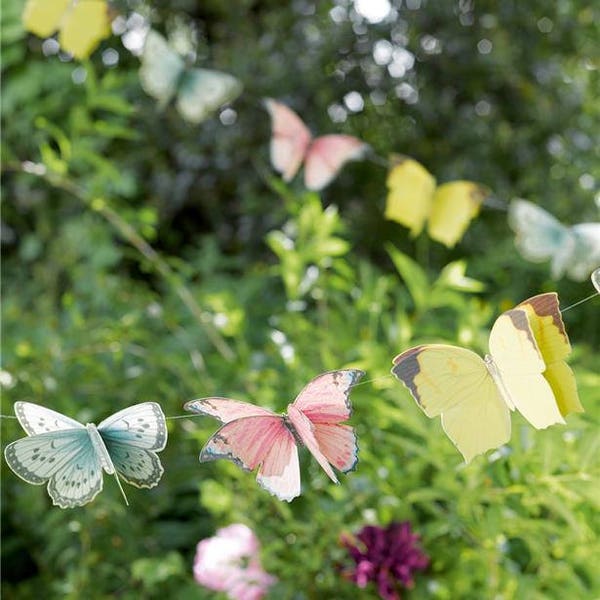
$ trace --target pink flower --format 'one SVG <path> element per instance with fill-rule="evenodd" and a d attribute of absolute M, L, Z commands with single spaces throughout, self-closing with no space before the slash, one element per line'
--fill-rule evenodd
<path fill-rule="evenodd" d="M 260 548 L 258 540 L 250 528 L 243 524 L 234 524 L 218 530 L 215 536 L 200 541 L 197 547 L 194 563 L 194 577 L 199 584 L 211 590 L 226 592 L 229 598 L 233 600 L 258 600 L 265 595 L 269 588 L 277 579 L 263 570 L 260 561 L 259 554 Z"/>

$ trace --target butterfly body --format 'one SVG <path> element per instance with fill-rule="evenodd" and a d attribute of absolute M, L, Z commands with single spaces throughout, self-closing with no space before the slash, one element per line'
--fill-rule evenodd
<path fill-rule="evenodd" d="M 536 429 L 542 429 L 557 423 L 564 423 L 564 416 L 572 412 L 581 412 L 574 375 L 564 360 L 570 352 L 570 344 L 561 318 L 556 293 L 547 293 L 528 299 L 498 317 L 490 332 L 489 352 L 484 359 L 471 350 L 443 344 L 426 344 L 409 349 L 394 358 L 392 372 L 408 389 L 422 410 L 430 417 L 441 415 L 443 429 L 468 462 L 475 456 L 508 442 L 511 432 L 510 411 L 517 409 Z"/>
<path fill-rule="evenodd" d="M 265 489 L 282 500 L 290 501 L 300 494 L 300 472 L 297 446 L 305 445 L 332 481 L 339 483 L 331 465 L 344 472 L 351 470 L 357 462 L 356 437 L 352 427 L 343 423 L 351 414 L 349 390 L 364 373 L 357 370 L 340 370 L 320 375 L 311 381 L 288 407 L 285 414 L 280 415 L 258 406 L 225 398 L 208 398 L 187 402 L 184 409 L 218 418 L 224 424 L 208 441 L 200 453 L 200 462 L 224 458 L 230 460 L 249 472 L 258 467 L 257 482 Z"/>
<path fill-rule="evenodd" d="M 272 134 L 270 146 L 270 155 L 272 164 L 275 170 L 282 174 L 284 181 L 291 181 L 304 163 L 304 179 L 306 187 L 311 190 L 321 190 L 329 184 L 347 161 L 357 159 L 364 155 L 369 146 L 354 136 L 333 134 L 313 138 L 312 134 L 297 114 L 285 105 L 272 99 L 265 99 L 265 106 L 271 117 L 272 123 Z"/>
<path fill-rule="evenodd" d="M 57 412 L 35 404 L 26 402 L 15 402 L 15 412 L 20 423 L 29 436 L 11 443 L 5 449 L 5 458 L 11 469 L 25 481 L 37 485 L 48 483 L 48 492 L 54 504 L 64 508 L 80 506 L 94 499 L 103 487 L 102 471 L 112 474 L 118 473 L 125 481 L 137 487 L 154 487 L 162 477 L 163 469 L 156 453 L 165 448 L 167 437 L 166 423 L 159 404 L 149 402 L 136 405 L 118 412 L 96 425 L 89 423 L 85 425 Z"/>

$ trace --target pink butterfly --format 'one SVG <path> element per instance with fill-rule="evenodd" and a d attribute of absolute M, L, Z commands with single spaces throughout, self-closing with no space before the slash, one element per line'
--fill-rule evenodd
<path fill-rule="evenodd" d="M 275 170 L 282 174 L 284 181 L 290 181 L 296 174 L 304 160 L 304 178 L 306 187 L 311 190 L 320 190 L 330 183 L 347 161 L 360 158 L 369 147 L 358 138 L 347 135 L 329 135 L 313 138 L 310 132 L 298 115 L 287 106 L 272 99 L 265 99 L 265 105 L 272 119 L 272 136 L 270 146 L 271 161 Z"/>
<path fill-rule="evenodd" d="M 215 417 L 225 424 L 208 440 L 200 454 L 200 462 L 223 458 L 231 460 L 246 470 L 254 470 L 258 465 L 257 482 L 265 489 L 282 500 L 290 501 L 301 494 L 300 473 L 297 446 L 298 441 L 306 446 L 333 482 L 339 483 L 331 465 L 343 472 L 353 469 L 357 461 L 357 443 L 353 427 L 341 423 L 351 416 L 349 390 L 364 373 L 359 370 L 348 369 L 329 372 L 319 375 L 307 384 L 294 401 L 287 408 L 287 414 L 279 415 L 263 408 L 247 403 L 225 398 L 207 398 L 190 401 L 183 406 L 186 410 Z"/>

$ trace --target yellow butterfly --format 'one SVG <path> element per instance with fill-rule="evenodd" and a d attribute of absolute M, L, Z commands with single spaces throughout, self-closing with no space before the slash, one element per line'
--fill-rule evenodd
<path fill-rule="evenodd" d="M 105 0 L 28 0 L 23 10 L 22 19 L 25 29 L 40 37 L 47 38 L 59 29 L 59 43 L 62 49 L 79 59 L 85 58 L 91 54 L 101 40 L 109 36 L 111 32 L 109 9 Z"/>
<path fill-rule="evenodd" d="M 431 238 L 449 247 L 453 247 L 463 236 L 471 220 L 479 213 L 480 207 L 488 192 L 484 186 L 468 181 L 455 181 L 436 186 L 436 180 L 420 163 L 407 157 L 396 155 L 391 157 L 392 165 L 387 178 L 388 193 L 386 202 L 385 217 L 408 227 L 412 236 L 417 236 L 423 229 L 428 220 L 428 232 Z"/>
<path fill-rule="evenodd" d="M 500 315 L 493 325 L 489 339 L 489 352 L 484 359 L 470 350 L 454 346 L 439 344 L 422 345 L 407 350 L 394 358 L 392 372 L 408 389 L 425 414 L 430 417 L 440 415 L 444 431 L 468 462 L 474 457 L 508 442 L 511 431 L 510 410 L 516 409 L 538 430 L 557 423 L 565 423 L 563 417 L 572 412 L 584 412 L 578 396 L 574 374 L 564 360 L 572 350 L 561 316 L 557 293 L 546 293 L 532 297 Z"/>

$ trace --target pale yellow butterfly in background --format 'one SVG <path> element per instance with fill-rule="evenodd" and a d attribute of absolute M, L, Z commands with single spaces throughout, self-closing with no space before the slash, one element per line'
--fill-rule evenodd
<path fill-rule="evenodd" d="M 387 178 L 388 195 L 386 201 L 385 217 L 408 227 L 413 238 L 422 232 L 426 222 L 429 237 L 449 247 L 453 247 L 463 236 L 470 222 L 479 212 L 482 202 L 489 193 L 485 187 L 473 182 L 460 180 L 447 183 L 437 186 L 435 178 L 423 165 L 408 157 L 396 155 L 391 157 L 392 165 Z"/>
<path fill-rule="evenodd" d="M 425 414 L 430 417 L 441 415 L 443 429 L 467 462 L 479 454 L 507 443 L 511 434 L 510 411 L 516 409 L 538 430 L 557 423 L 565 423 L 564 417 L 571 412 L 584 412 L 578 397 L 576 382 L 573 373 L 564 360 L 572 350 L 561 316 L 557 293 L 547 293 L 532 297 L 500 315 L 493 325 L 489 339 L 489 352 L 484 359 L 470 350 L 450 345 L 436 344 L 421 345 L 407 350 L 394 358 L 392 372 L 408 389 Z"/>
<path fill-rule="evenodd" d="M 55 31 L 60 30 L 58 39 L 61 49 L 79 59 L 86 58 L 97 46 L 101 40 L 109 36 L 111 32 L 110 24 L 111 20 L 107 3 L 103 0 L 27 0 L 23 11 L 22 19 L 25 29 L 42 38 L 46 38 L 52 35 Z"/>

